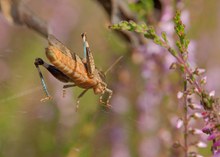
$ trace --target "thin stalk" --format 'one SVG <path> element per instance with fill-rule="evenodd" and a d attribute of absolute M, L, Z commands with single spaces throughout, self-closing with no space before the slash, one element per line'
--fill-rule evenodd
<path fill-rule="evenodd" d="M 184 154 L 185 152 L 184 156 L 187 157 L 188 157 L 188 120 L 187 116 L 188 114 L 187 99 L 187 95 L 184 95 L 184 105 L 183 103 L 184 109 L 184 146 L 185 150 L 184 148 L 185 151 Z M 186 75 L 184 78 L 184 93 L 186 93 L 187 89 L 187 84 Z"/>
<path fill-rule="evenodd" d="M 179 56 L 178 55 L 176 56 L 173 55 L 177 60 L 179 64 L 183 65 L 186 72 L 189 76 L 192 76 L 193 74 L 192 69 L 188 66 L 186 61 L 185 61 Z M 193 84 L 194 84 L 198 91 L 198 93 L 202 93 L 202 91 L 203 91 L 201 86 L 200 85 L 197 81 L 198 80 L 192 80 Z M 162 40 L 161 39 L 162 45 L 163 47 L 167 49 L 167 50 L 172 49 L 169 45 Z"/>

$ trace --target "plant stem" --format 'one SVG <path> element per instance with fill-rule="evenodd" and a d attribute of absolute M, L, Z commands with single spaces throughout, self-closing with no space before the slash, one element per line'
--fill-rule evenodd
<path fill-rule="evenodd" d="M 183 103 L 184 107 L 184 145 L 185 155 L 183 156 L 188 157 L 188 120 L 187 116 L 188 114 L 187 99 L 187 95 L 184 95 L 184 105 Z M 184 77 L 184 94 L 187 90 L 187 85 L 186 74 Z"/>
<path fill-rule="evenodd" d="M 187 65 L 188 63 L 182 59 L 183 58 L 177 55 L 177 56 L 172 55 L 177 59 L 177 60 L 179 64 L 183 65 L 185 70 L 188 75 L 188 76 L 192 76 L 193 74 L 193 72 L 191 68 Z M 202 89 L 200 85 L 197 81 L 196 79 L 191 81 L 193 82 L 193 83 L 198 91 L 198 94 L 201 94 L 203 90 Z M 171 48 L 172 49 L 169 45 L 162 40 L 161 39 L 162 45 L 162 46 L 168 50 L 168 52 Z"/>

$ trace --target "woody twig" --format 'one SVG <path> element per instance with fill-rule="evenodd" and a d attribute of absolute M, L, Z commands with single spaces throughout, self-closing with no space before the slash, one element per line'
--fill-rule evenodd
<path fill-rule="evenodd" d="M 9 22 L 20 25 L 24 25 L 31 29 L 35 31 L 44 37 L 47 38 L 48 34 L 48 30 L 46 22 L 39 17 L 30 10 L 22 1 L 18 0 L 0 0 L 0 8 L 3 14 Z"/>

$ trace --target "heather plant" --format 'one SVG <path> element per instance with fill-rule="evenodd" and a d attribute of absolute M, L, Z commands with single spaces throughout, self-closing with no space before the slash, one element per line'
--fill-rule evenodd
<path fill-rule="evenodd" d="M 190 7 L 184 6 L 185 2 L 179 0 L 175 1 L 167 0 L 113 0 L 79 1 L 66 0 L 55 3 L 48 1 L 33 1 L 30 6 L 26 1 L 19 1 L 15 0 L 7 1 L 0 0 L 0 9 L 3 14 L 16 28 L 16 33 L 12 33 L 5 21 L 0 21 L 7 31 L 2 31 L 1 46 L 8 48 L 1 51 L 0 65 L 2 72 L 0 79 L 1 91 L 0 95 L 1 111 L 1 117 L 0 156 L 16 156 L 20 154 L 24 156 L 101 156 L 128 157 L 132 156 L 147 157 L 183 156 L 188 157 L 195 157 L 208 156 L 212 153 L 214 157 L 219 156 L 219 113 L 218 100 L 215 96 L 215 91 L 206 91 L 206 82 L 205 69 L 198 68 L 193 57 L 195 50 L 195 42 L 187 38 L 187 28 L 190 28 L 189 23 Z M 33 76 L 37 76 L 33 62 L 36 57 L 40 55 L 45 56 L 44 51 L 46 45 L 40 46 L 40 40 L 46 44 L 48 34 L 52 34 L 64 44 L 79 55 L 82 50 L 82 44 L 79 35 L 84 31 L 88 33 L 91 49 L 94 55 L 96 64 L 105 70 L 106 66 L 115 61 L 119 56 L 124 55 L 123 59 L 110 71 L 106 81 L 113 91 L 113 95 L 110 103 L 112 107 L 108 110 L 104 105 L 99 105 L 93 94 L 87 95 L 83 98 L 78 113 L 74 111 L 74 99 L 79 89 L 67 90 L 66 97 L 62 98 L 62 85 L 45 73 L 46 82 L 54 94 L 53 100 L 43 103 L 39 102 L 42 95 L 41 87 L 32 88 L 33 81 L 39 86 L 39 78 L 34 79 Z M 108 30 L 101 20 L 104 10 L 110 23 L 115 24 L 110 27 L 115 31 Z M 100 9 L 92 5 L 95 1 L 100 5 Z M 24 35 L 27 29 L 35 30 L 38 34 L 29 31 Z M 11 56 L 9 62 L 1 57 Z M 177 13 L 173 20 L 174 15 L 177 9 L 182 11 Z M 8 68 L 4 67 L 5 60 Z M 10 71 L 11 63 L 14 67 Z M 3 77 L 6 70 L 7 77 Z M 121 34 L 123 38 L 116 36 Z M 43 11 L 38 16 L 39 11 Z M 17 27 L 22 25 L 27 27 Z M 11 42 L 7 42 L 10 37 Z M 16 94 L 11 96 L 12 92 Z M 80 49 L 76 50 L 79 45 Z"/>
<path fill-rule="evenodd" d="M 215 91 L 208 91 L 204 88 L 207 81 L 206 75 L 204 77 L 205 70 L 198 67 L 194 67 L 190 65 L 189 58 L 189 53 L 188 48 L 190 41 L 187 37 L 186 33 L 185 26 L 181 20 L 181 14 L 178 10 L 173 20 L 174 24 L 175 24 L 174 29 L 177 36 L 176 45 L 174 46 L 170 43 L 165 31 L 158 35 L 155 29 L 151 26 L 149 26 L 144 23 L 138 24 L 133 21 L 121 21 L 120 23 L 110 26 L 111 29 L 135 32 L 141 34 L 143 34 L 145 38 L 151 40 L 156 44 L 166 49 L 176 60 L 170 65 L 170 69 L 174 69 L 178 71 L 182 78 L 183 82 L 183 89 L 177 93 L 177 98 L 181 100 L 180 102 L 183 106 L 183 116 L 179 118 L 179 119 L 175 127 L 179 128 L 183 127 L 183 140 L 176 141 L 173 146 L 176 148 L 180 148 L 184 151 L 185 157 L 190 156 L 201 156 L 193 149 L 190 147 L 205 147 L 208 145 L 198 138 L 192 142 L 188 140 L 190 136 L 191 137 L 204 133 L 208 135 L 208 140 L 212 141 L 211 150 L 214 156 L 218 156 L 220 153 L 220 148 L 219 150 L 220 143 L 219 136 L 220 138 L 219 125 L 220 124 L 219 117 L 219 106 L 218 99 L 215 95 Z M 203 118 L 203 128 L 197 129 L 190 126 L 190 121 L 200 119 L 198 118 Z M 197 98 L 199 103 L 195 104 Z"/>

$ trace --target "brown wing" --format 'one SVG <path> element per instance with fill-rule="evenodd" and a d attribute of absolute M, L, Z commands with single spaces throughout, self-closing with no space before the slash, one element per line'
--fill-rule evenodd
<path fill-rule="evenodd" d="M 55 47 L 61 51 L 62 53 L 71 58 L 77 61 L 78 62 L 82 62 L 81 58 L 77 55 L 69 50 L 65 45 L 64 47 L 64 44 L 57 39 L 56 38 L 56 37 L 51 34 L 49 34 L 48 37 L 49 46 Z"/>

